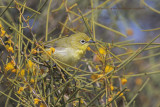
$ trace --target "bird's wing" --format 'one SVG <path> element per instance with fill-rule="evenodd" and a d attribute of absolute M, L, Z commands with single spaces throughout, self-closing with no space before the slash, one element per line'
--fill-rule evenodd
<path fill-rule="evenodd" d="M 68 37 L 64 37 L 59 39 L 46 42 L 45 42 L 44 46 L 48 48 L 52 47 L 56 47 L 54 48 L 59 47 L 68 47 L 70 44 L 70 42 L 68 42 Z"/>
<path fill-rule="evenodd" d="M 77 61 L 74 57 L 75 57 L 74 54 L 74 50 L 73 50 L 69 48 L 56 48 L 54 53 L 53 56 L 54 58 L 59 60 L 60 61 L 69 65 L 74 66 L 75 65 Z"/>

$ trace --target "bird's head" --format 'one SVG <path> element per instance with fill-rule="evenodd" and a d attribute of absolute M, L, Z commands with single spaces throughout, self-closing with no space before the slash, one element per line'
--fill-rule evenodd
<path fill-rule="evenodd" d="M 85 51 L 87 48 L 91 43 L 96 43 L 84 33 L 77 33 L 72 35 L 69 37 L 69 39 L 71 43 L 72 48 L 73 48 Z"/>

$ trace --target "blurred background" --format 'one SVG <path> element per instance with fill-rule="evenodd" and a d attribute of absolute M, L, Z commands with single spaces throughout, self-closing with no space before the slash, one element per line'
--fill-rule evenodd
<path fill-rule="evenodd" d="M 29 19 L 29 25 L 32 26 L 32 29 L 24 28 L 24 34 L 29 38 L 33 38 L 33 34 L 37 40 L 45 41 L 46 28 L 47 16 L 48 18 L 48 40 L 59 37 L 60 35 L 63 36 L 72 34 L 74 31 L 78 32 L 84 32 L 88 34 L 90 33 L 86 30 L 86 26 L 82 18 L 78 18 L 76 14 L 81 15 L 77 8 L 79 8 L 83 15 L 87 20 L 91 27 L 92 25 L 89 21 L 94 17 L 94 21 L 107 27 L 113 29 L 127 36 L 125 37 L 108 29 L 103 28 L 97 24 L 94 25 L 95 31 L 95 39 L 104 42 L 109 43 L 116 44 L 123 48 L 116 47 L 111 50 L 116 56 L 123 53 L 132 52 L 140 48 L 142 48 L 150 41 L 155 37 L 160 34 L 160 13 L 160 2 L 157 0 L 120 0 L 51 0 L 32 0 L 0 0 L 0 11 L 1 17 L 14 26 L 18 26 L 19 22 L 19 12 L 17 8 L 15 8 L 15 2 L 22 3 L 26 2 L 25 5 L 31 9 L 29 9 L 25 9 L 23 15 L 26 20 Z M 156 107 L 160 106 L 160 82 L 160 73 L 156 73 L 158 74 L 149 75 L 133 76 L 128 78 L 128 83 L 122 87 L 126 87 L 131 90 L 125 93 L 126 99 L 128 101 L 134 96 L 141 86 L 146 80 L 147 76 L 151 78 L 150 80 L 144 88 L 138 95 L 135 99 L 135 107 Z M 130 63 L 126 66 L 124 71 L 117 73 L 117 75 L 121 76 L 130 74 L 134 74 L 159 71 L 160 59 L 160 52 L 159 45 L 160 37 L 153 43 L 158 43 L 155 45 L 150 45 L 150 47 L 157 47 L 143 52 Z M 2 23 L 7 33 L 12 35 L 14 31 L 7 26 L 6 24 Z M 4 14 L 1 14 L 12 1 L 14 1 L 7 10 Z M 41 14 L 33 14 L 32 10 L 37 10 Z M 71 30 L 64 28 L 63 25 L 67 25 Z M 129 56 L 124 56 L 119 58 L 123 60 Z M 1 45 L 0 50 L 0 54 L 4 49 Z M 120 98 L 118 107 L 122 106 Z M 49 2 L 51 3 L 50 10 L 48 10 Z M 25 21 L 20 22 L 27 26 Z M 47 15 L 48 11 L 50 12 L 48 17 Z M 65 23 L 67 19 L 67 24 Z M 92 10 L 94 13 L 92 14 Z M 115 63 L 116 66 L 116 60 Z"/>

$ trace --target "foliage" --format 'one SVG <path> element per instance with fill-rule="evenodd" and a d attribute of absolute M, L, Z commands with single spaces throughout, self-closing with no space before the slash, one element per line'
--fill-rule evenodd
<path fill-rule="evenodd" d="M 129 40 L 123 39 L 134 35 L 134 30 L 126 25 L 126 32 L 122 33 L 118 27 L 117 20 L 112 13 L 112 9 L 116 9 L 115 6 L 122 6 L 129 1 L 113 0 L 115 1 L 107 0 L 93 0 L 81 2 L 80 0 L 76 1 L 72 0 L 64 0 L 60 1 L 56 0 L 23 0 L 25 1 L 17 0 L 7 0 L 9 1 L 2 0 L 0 4 L 1 11 L 0 18 L 0 51 L 1 64 L 0 75 L 0 97 L 7 98 L 0 102 L 6 106 L 12 105 L 13 106 L 33 106 L 48 107 L 52 106 L 56 107 L 63 106 L 77 106 L 81 107 L 92 106 L 107 106 L 111 107 L 113 106 L 117 107 L 122 106 L 127 107 L 132 105 L 138 107 L 143 101 L 139 102 L 135 99 L 142 99 L 140 92 L 143 91 L 149 95 L 145 98 L 152 101 L 149 91 L 153 91 L 152 83 L 149 82 L 151 77 L 154 84 L 158 83 L 158 79 L 151 76 L 152 75 L 156 76 L 160 71 L 154 70 L 160 65 L 155 63 L 155 56 L 157 59 L 160 54 L 156 52 L 159 48 L 160 44 L 154 42 L 159 38 L 160 34 L 153 38 L 149 42 L 143 43 L 135 43 Z M 51 40 L 55 41 L 63 36 L 69 35 L 78 32 L 86 32 L 96 42 L 94 46 L 88 47 L 88 51 L 86 57 L 75 67 L 70 66 L 66 69 L 59 66 L 52 66 L 57 63 L 57 60 L 51 57 L 55 50 L 53 47 L 46 51 L 45 48 L 45 42 Z M 159 15 L 159 11 L 151 7 L 143 0 L 139 3 Z M 123 24 L 127 22 L 123 15 L 127 13 L 124 12 L 117 13 L 122 20 Z M 137 12 L 132 14 L 132 16 L 125 16 L 127 17 L 131 17 L 135 23 L 138 19 L 134 18 L 136 14 L 141 14 Z M 42 54 L 47 54 L 50 60 L 48 62 L 43 59 Z M 111 24 L 107 25 L 103 17 L 108 17 Z M 142 30 L 144 32 L 159 30 L 157 27 L 156 29 Z M 149 69 L 144 69 L 145 64 L 149 65 Z M 104 14 L 104 9 L 108 9 L 106 16 Z M 144 106 L 153 106 L 145 102 Z M 112 36 L 116 38 L 113 41 Z"/>

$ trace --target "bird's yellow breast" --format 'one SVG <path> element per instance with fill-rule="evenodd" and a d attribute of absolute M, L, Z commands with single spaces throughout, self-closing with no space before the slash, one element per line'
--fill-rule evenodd
<path fill-rule="evenodd" d="M 55 53 L 53 55 L 54 58 L 66 64 L 71 66 L 75 66 L 76 64 L 85 53 L 85 51 L 81 50 L 79 50 L 71 48 L 57 48 L 55 51 Z M 66 65 L 59 63 L 62 67 L 66 67 Z"/>

